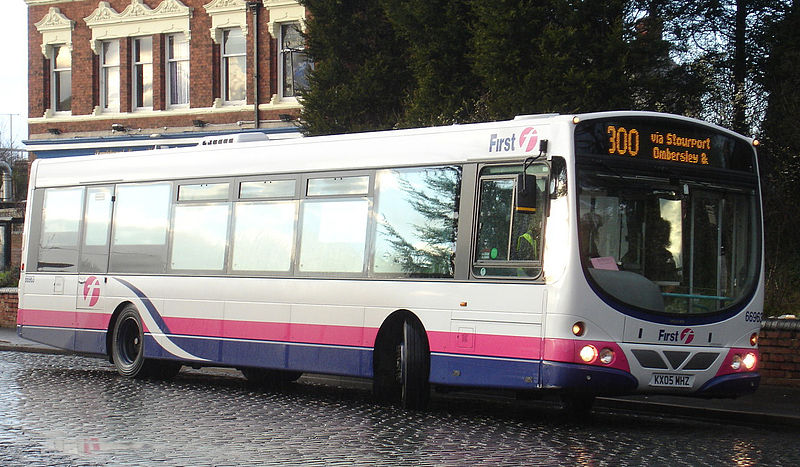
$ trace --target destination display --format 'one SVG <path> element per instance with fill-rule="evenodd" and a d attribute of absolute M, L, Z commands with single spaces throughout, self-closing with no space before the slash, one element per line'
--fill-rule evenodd
<path fill-rule="evenodd" d="M 754 172 L 754 151 L 748 142 L 707 126 L 684 121 L 662 118 L 619 118 L 611 120 L 590 120 L 578 123 L 575 132 L 576 155 L 581 156 L 607 156 L 613 158 L 659 161 L 679 165 L 698 167 L 718 168 L 750 172 Z"/>

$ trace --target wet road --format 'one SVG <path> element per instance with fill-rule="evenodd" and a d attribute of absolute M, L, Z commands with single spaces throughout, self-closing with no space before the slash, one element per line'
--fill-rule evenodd
<path fill-rule="evenodd" d="M 688 465 L 800 465 L 800 450 L 797 433 L 631 414 L 595 413 L 589 421 L 566 420 L 555 408 L 540 404 L 445 397 L 436 397 L 429 411 L 414 413 L 374 402 L 365 386 L 320 384 L 317 379 L 305 379 L 277 390 L 254 390 L 232 372 L 186 372 L 170 382 L 128 380 L 120 378 L 107 361 L 87 357 L 0 352 L 0 466 L 58 465 L 382 465 Z"/>

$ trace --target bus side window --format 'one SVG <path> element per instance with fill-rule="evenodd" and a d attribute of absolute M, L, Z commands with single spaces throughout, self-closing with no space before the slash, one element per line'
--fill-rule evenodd
<path fill-rule="evenodd" d="M 69 188 L 52 188 L 44 190 L 44 197 L 41 232 L 38 255 L 37 271 L 75 271 L 78 260 L 79 240 L 83 208 L 84 187 L 71 187 Z"/>
<path fill-rule="evenodd" d="M 536 164 L 528 167 L 528 180 L 534 183 L 536 206 L 516 206 L 517 192 L 521 190 L 519 173 L 521 169 L 521 165 L 505 166 L 489 166 L 482 170 L 479 185 L 478 223 L 476 227 L 476 246 L 473 262 L 473 273 L 478 276 L 538 277 L 541 271 L 540 260 L 542 252 L 541 234 L 546 200 L 545 187 L 549 168 L 544 164 Z"/>
<path fill-rule="evenodd" d="M 115 209 L 110 257 L 110 272 L 159 273 L 166 273 L 167 249 L 172 194 L 172 183 L 157 183 L 127 184 L 117 185 Z"/>
<path fill-rule="evenodd" d="M 458 216 L 458 197 L 460 192 L 461 172 L 460 167 L 427 167 L 410 169 L 390 169 L 378 171 L 377 208 L 377 229 L 373 260 L 373 271 L 377 274 L 389 274 L 401 277 L 420 277 L 453 278 L 455 273 L 454 263 Z"/>

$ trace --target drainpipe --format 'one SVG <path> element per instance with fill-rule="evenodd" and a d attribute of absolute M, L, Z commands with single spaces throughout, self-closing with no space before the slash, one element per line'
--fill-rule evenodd
<path fill-rule="evenodd" d="M 247 7 L 250 8 L 253 14 L 253 55 L 254 73 L 253 86 L 254 108 L 254 128 L 260 128 L 259 109 L 259 56 L 258 52 L 259 48 L 258 19 L 258 12 L 261 5 L 260 1 L 247 1 Z"/>

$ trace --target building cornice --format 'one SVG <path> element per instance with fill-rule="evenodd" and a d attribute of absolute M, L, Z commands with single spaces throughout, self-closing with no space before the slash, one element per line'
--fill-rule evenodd
<path fill-rule="evenodd" d="M 95 54 L 99 53 L 99 43 L 105 40 L 144 35 L 179 33 L 190 35 L 190 20 L 193 10 L 178 0 L 163 0 L 154 10 L 143 3 L 143 0 L 131 0 L 130 4 L 120 13 L 116 12 L 106 0 L 99 2 L 98 7 L 84 20 L 92 31 L 91 47 Z"/>
<path fill-rule="evenodd" d="M 305 31 L 305 7 L 301 5 L 295 0 L 264 0 L 264 6 L 269 12 L 268 30 L 274 39 L 278 38 L 280 31 L 280 24 L 290 22 L 299 22 L 302 31 Z"/>
<path fill-rule="evenodd" d="M 241 28 L 243 35 L 248 35 L 247 8 L 245 0 L 214 0 L 204 6 L 204 8 L 213 21 L 210 30 L 211 37 L 215 44 L 222 44 L 222 30 L 226 28 Z"/>
<path fill-rule="evenodd" d="M 75 22 L 69 19 L 61 13 L 59 8 L 54 7 L 50 7 L 48 13 L 38 22 L 33 24 L 42 35 L 42 41 L 41 48 L 43 55 L 49 59 L 51 57 L 52 45 L 65 45 L 72 51 L 72 40 L 71 35 Z"/>

